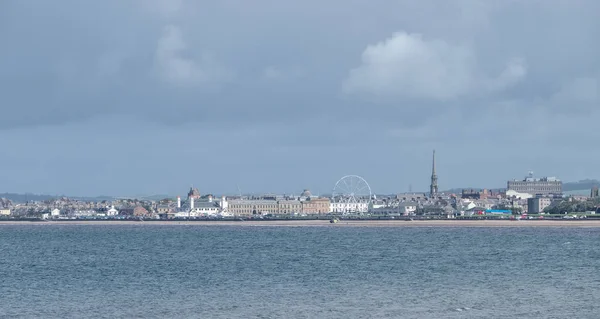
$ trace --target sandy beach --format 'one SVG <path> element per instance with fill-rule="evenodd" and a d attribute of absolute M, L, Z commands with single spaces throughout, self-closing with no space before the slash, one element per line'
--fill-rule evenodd
<path fill-rule="evenodd" d="M 337 223 L 331 223 L 327 220 L 297 220 L 275 221 L 116 221 L 100 220 L 94 221 L 72 220 L 57 220 L 53 221 L 38 222 L 24 221 L 0 221 L 0 226 L 13 225 L 33 225 L 42 226 L 65 225 L 113 225 L 160 226 L 174 226 L 178 225 L 193 226 L 239 226 L 246 227 L 250 226 L 271 227 L 582 227 L 593 228 L 600 227 L 600 220 L 521 220 L 517 221 L 505 220 L 416 220 L 412 221 L 400 220 L 342 220 Z"/>

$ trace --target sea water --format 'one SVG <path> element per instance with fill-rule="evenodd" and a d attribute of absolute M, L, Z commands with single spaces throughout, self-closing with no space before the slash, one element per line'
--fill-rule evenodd
<path fill-rule="evenodd" d="M 600 307 L 596 302 L 600 293 L 600 228 L 497 228 L 309 227 L 144 225 L 0 225 L 0 317 L 39 318 L 364 318 L 598 318 Z"/>

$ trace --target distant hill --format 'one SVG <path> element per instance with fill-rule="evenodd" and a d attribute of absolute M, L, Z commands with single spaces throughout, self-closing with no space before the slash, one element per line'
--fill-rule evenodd
<path fill-rule="evenodd" d="M 166 195 L 150 195 L 128 196 L 118 197 L 101 195 L 103 196 L 79 196 L 57 195 L 53 195 L 33 194 L 29 193 L 25 194 L 9 193 L 0 193 L 0 198 L 5 198 L 12 201 L 14 203 L 23 203 L 29 201 L 42 201 L 66 197 L 70 199 L 75 200 L 87 202 L 92 202 L 111 201 L 119 199 L 128 199 L 151 200 L 157 201 L 162 199 L 169 198 L 175 198 L 174 196 Z"/>
<path fill-rule="evenodd" d="M 89 197 L 71 197 L 64 195 L 50 195 L 34 194 L 26 193 L 28 194 L 6 193 L 0 193 L 0 198 L 5 198 L 12 201 L 14 203 L 23 203 L 29 201 L 42 201 L 60 198 L 63 197 L 67 197 L 74 200 L 85 201 L 101 201 L 105 200 L 109 201 L 114 200 L 114 197 L 107 196 Z"/>
<path fill-rule="evenodd" d="M 472 189 L 477 190 L 482 188 L 472 187 L 466 187 L 464 188 L 455 188 L 447 190 L 442 191 L 442 193 L 451 194 L 458 194 L 462 193 L 462 190 L 465 189 Z M 488 188 L 487 190 L 495 193 L 498 192 L 505 191 L 505 188 Z"/>
<path fill-rule="evenodd" d="M 585 190 L 589 191 L 590 190 L 595 186 L 596 186 L 600 187 L 600 181 L 593 179 L 584 179 L 586 180 L 581 180 L 577 182 L 571 182 L 563 183 L 563 191 L 567 192 Z"/>
<path fill-rule="evenodd" d="M 563 194 L 567 196 L 590 196 L 590 190 L 573 190 L 569 191 L 564 191 Z"/>
<path fill-rule="evenodd" d="M 0 198 L 5 198 L 12 201 L 14 203 L 23 203 L 29 201 L 41 201 L 48 200 L 54 198 L 61 197 L 59 196 L 42 195 L 32 194 L 27 194 L 5 193 L 0 193 Z"/>
<path fill-rule="evenodd" d="M 576 192 L 578 195 L 582 191 L 586 191 L 589 193 L 592 187 L 596 186 L 600 187 L 600 181 L 593 179 L 587 179 L 574 182 L 563 182 L 563 190 L 565 193 Z M 455 188 L 443 191 L 443 193 L 461 193 L 463 189 L 482 189 L 475 187 L 467 187 L 463 188 Z M 506 190 L 503 188 L 497 188 L 493 189 L 487 189 L 493 191 L 499 191 Z"/>
<path fill-rule="evenodd" d="M 158 201 L 166 198 L 175 199 L 176 197 L 177 196 L 166 195 L 162 194 L 164 195 L 158 194 L 160 195 L 143 195 L 131 196 L 115 197 L 115 199 L 134 199 L 145 200 Z"/>
<path fill-rule="evenodd" d="M 23 203 L 27 201 L 42 201 L 54 199 L 62 197 L 67 197 L 74 200 L 85 201 L 110 201 L 122 198 L 127 198 L 145 200 L 153 200 L 157 201 L 166 198 L 174 198 L 173 196 L 167 195 L 143 195 L 128 197 L 98 196 L 94 197 L 74 197 L 63 195 L 26 194 L 8 193 L 0 193 L 0 198 L 5 198 L 15 203 Z M 593 179 L 586 179 L 575 182 L 563 182 L 563 191 L 568 194 L 589 194 L 589 191 L 595 186 L 600 187 L 600 181 Z M 463 189 L 481 189 L 476 187 L 466 187 L 464 188 L 454 188 L 442 191 L 443 193 L 450 194 L 460 194 Z M 504 190 L 504 188 L 491 188 L 490 190 L 495 192 Z"/>

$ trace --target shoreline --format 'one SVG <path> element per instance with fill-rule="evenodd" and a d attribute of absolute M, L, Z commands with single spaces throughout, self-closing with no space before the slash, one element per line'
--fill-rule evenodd
<path fill-rule="evenodd" d="M 276 227 L 554 227 L 589 228 L 600 228 L 600 220 L 520 220 L 516 221 L 508 220 L 415 220 L 411 221 L 401 220 L 341 220 L 336 223 L 330 223 L 329 220 L 286 220 L 258 221 L 254 220 L 242 221 L 170 221 L 158 220 L 146 221 L 124 220 L 96 220 L 92 221 L 80 220 L 25 221 L 0 221 L 0 227 L 11 225 L 39 225 L 43 226 L 62 225 L 116 225 L 161 226 L 235 226 L 244 227 L 253 226 Z"/>

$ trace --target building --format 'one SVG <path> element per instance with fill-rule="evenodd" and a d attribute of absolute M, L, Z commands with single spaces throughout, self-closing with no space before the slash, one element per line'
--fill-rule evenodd
<path fill-rule="evenodd" d="M 490 197 L 490 192 L 486 189 L 481 190 L 471 189 L 463 189 L 461 193 L 461 198 L 468 199 L 487 199 L 489 195 Z"/>
<path fill-rule="evenodd" d="M 119 212 L 114 206 L 110 206 L 112 207 L 106 211 L 106 216 L 115 216 L 119 214 Z"/>
<path fill-rule="evenodd" d="M 421 193 L 401 193 L 396 195 L 395 199 L 401 201 L 415 201 L 417 202 L 422 201 L 427 199 L 427 194 Z"/>
<path fill-rule="evenodd" d="M 145 216 L 149 214 L 148 210 L 141 206 L 137 206 L 132 208 L 130 207 L 126 208 L 122 208 L 119 212 L 119 215 L 128 216 Z"/>
<path fill-rule="evenodd" d="M 435 157 L 435 149 L 433 152 L 432 171 L 431 177 L 430 192 L 430 197 L 436 197 L 438 193 L 438 181 L 436 172 Z"/>
<path fill-rule="evenodd" d="M 405 215 L 413 215 L 416 213 L 417 209 L 417 205 L 416 203 L 412 203 L 406 202 L 404 203 L 399 203 L 398 207 L 400 214 Z"/>
<path fill-rule="evenodd" d="M 156 211 L 158 214 L 162 214 L 171 213 L 175 211 L 175 210 L 171 205 L 167 204 L 160 204 L 156 206 Z"/>
<path fill-rule="evenodd" d="M 199 190 L 197 188 L 193 188 L 193 186 L 191 186 L 189 191 L 188 194 L 188 198 L 200 199 L 201 197 Z"/>
<path fill-rule="evenodd" d="M 11 210 L 10 209 L 6 209 L 2 208 L 4 209 L 0 209 L 0 216 L 9 216 L 11 214 Z"/>
<path fill-rule="evenodd" d="M 553 177 L 534 178 L 531 172 L 529 176 L 522 180 L 513 180 L 507 182 L 507 192 L 512 191 L 520 193 L 526 193 L 534 195 L 545 195 L 562 196 L 562 181 L 558 180 L 557 178 Z"/>
<path fill-rule="evenodd" d="M 400 215 L 399 210 L 398 212 L 398 207 L 386 206 L 382 207 L 372 208 L 369 211 L 370 214 L 375 216 L 380 215 L 384 216 L 393 215 Z"/>
<path fill-rule="evenodd" d="M 596 198 L 600 197 L 600 193 L 599 188 L 598 186 L 594 186 L 591 190 L 590 198 Z"/>
<path fill-rule="evenodd" d="M 58 218 L 60 215 L 61 211 L 58 209 L 56 208 L 54 209 L 50 212 L 50 216 L 53 218 Z"/>
<path fill-rule="evenodd" d="M 8 208 L 13 206 L 12 201 L 9 200 L 5 198 L 0 198 L 0 209 L 3 208 Z"/>
<path fill-rule="evenodd" d="M 196 201 L 194 208 L 189 212 L 195 216 L 212 216 L 217 215 L 220 213 L 221 209 L 218 202 L 208 201 Z"/>
<path fill-rule="evenodd" d="M 310 198 L 301 202 L 302 208 L 302 214 L 326 214 L 330 212 L 330 203 L 331 205 L 330 199 L 326 198 Z"/>
<path fill-rule="evenodd" d="M 330 212 L 337 213 L 364 213 L 368 212 L 370 204 L 369 201 L 365 201 L 361 202 L 330 202 Z"/>
<path fill-rule="evenodd" d="M 504 197 L 508 199 L 526 199 L 535 197 L 535 196 L 529 193 L 523 193 L 517 192 L 513 190 L 508 190 L 504 193 Z"/>
<path fill-rule="evenodd" d="M 263 197 L 259 199 L 233 199 L 228 201 L 221 205 L 224 211 L 231 215 L 240 216 L 265 215 L 280 215 L 315 214 L 326 214 L 330 212 L 330 200 L 327 198 L 322 198 L 303 196 L 300 199 L 293 197 L 280 198 L 271 196 L 273 197 Z"/>
<path fill-rule="evenodd" d="M 278 209 L 280 214 L 297 214 L 302 213 L 302 202 L 297 200 L 282 200 L 278 201 Z"/>
<path fill-rule="evenodd" d="M 304 189 L 300 196 L 300 199 L 301 201 L 306 200 L 314 197 L 309 189 Z"/>
<path fill-rule="evenodd" d="M 188 199 L 182 203 L 179 196 L 177 200 L 177 206 L 176 208 L 166 205 L 169 207 L 159 207 L 158 210 L 161 217 L 168 216 L 171 214 L 175 217 L 186 217 L 184 218 L 193 217 L 202 217 L 213 216 L 221 214 L 227 205 L 224 197 L 219 201 L 213 200 L 213 196 L 210 194 L 202 197 L 198 197 L 199 193 L 196 191 L 191 190 L 188 194 Z"/>
<path fill-rule="evenodd" d="M 544 209 L 548 207 L 552 204 L 552 202 L 551 198 L 545 197 L 538 197 L 534 198 L 531 198 L 527 199 L 527 204 L 528 212 L 531 213 L 540 213 L 544 212 Z"/>
<path fill-rule="evenodd" d="M 278 201 L 274 200 L 256 199 L 247 200 L 241 199 L 237 199 L 228 201 L 228 212 L 236 216 L 247 216 L 258 215 L 275 214 L 279 214 L 279 205 Z"/>

